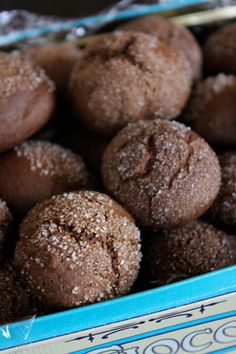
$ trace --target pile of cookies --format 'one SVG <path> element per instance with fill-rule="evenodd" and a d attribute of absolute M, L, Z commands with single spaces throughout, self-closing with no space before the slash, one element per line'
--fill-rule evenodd
<path fill-rule="evenodd" d="M 0 324 L 35 314 L 41 314 L 102 301 L 129 293 L 132 288 L 151 288 L 235 264 L 236 260 L 236 154 L 234 150 L 236 141 L 236 23 L 217 30 L 210 35 L 202 50 L 193 35 L 186 29 L 158 16 L 148 16 L 122 25 L 112 33 L 104 34 L 82 51 L 67 44 L 50 44 L 7 53 L 0 53 L 0 306 Z"/>

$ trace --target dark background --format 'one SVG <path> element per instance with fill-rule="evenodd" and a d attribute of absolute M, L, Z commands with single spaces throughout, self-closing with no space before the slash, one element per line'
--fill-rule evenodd
<path fill-rule="evenodd" d="M 87 0 L 83 1 L 69 0 L 11 0 L 0 0 L 0 10 L 22 9 L 26 9 L 34 12 L 39 13 L 50 15 L 54 15 L 72 17 L 78 17 L 90 15 L 95 13 L 110 5 L 115 3 L 117 1 L 111 0 Z"/>

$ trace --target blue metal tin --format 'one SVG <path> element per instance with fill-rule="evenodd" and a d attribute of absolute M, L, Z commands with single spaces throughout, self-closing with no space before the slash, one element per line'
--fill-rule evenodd
<path fill-rule="evenodd" d="M 100 353 L 113 354 L 117 353 L 138 354 L 143 353 L 147 354 L 156 353 L 213 353 L 236 352 L 236 266 L 231 267 L 151 290 L 92 305 L 87 306 L 29 320 L 19 322 L 0 327 L 0 349 L 5 353 L 87 353 L 96 354 Z"/>

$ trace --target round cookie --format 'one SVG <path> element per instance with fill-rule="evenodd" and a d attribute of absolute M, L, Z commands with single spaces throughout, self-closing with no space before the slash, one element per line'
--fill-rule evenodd
<path fill-rule="evenodd" d="M 0 261 L 2 261 L 5 256 L 5 246 L 8 242 L 8 238 L 11 231 L 12 223 L 12 217 L 10 212 L 5 202 L 6 201 L 4 201 L 0 199 Z"/>
<path fill-rule="evenodd" d="M 54 44 L 49 44 L 32 47 L 27 48 L 22 52 L 24 56 L 32 61 L 36 64 L 43 68 L 48 76 L 54 81 L 58 89 L 67 89 L 69 79 L 73 65 L 81 58 L 81 51 L 70 45 L 66 43 L 52 43 Z"/>
<path fill-rule="evenodd" d="M 169 19 L 162 17 L 154 15 L 150 15 L 144 17 L 133 20 L 118 27 L 123 31 L 136 31 L 141 32 L 152 35 L 169 45 L 176 51 L 184 54 L 190 65 L 194 81 L 199 79 L 201 77 L 202 69 L 202 54 L 201 49 L 192 33 L 186 28 L 182 26 L 175 23 Z"/>
<path fill-rule="evenodd" d="M 0 197 L 4 199 L 12 210 L 18 214 L 22 215 L 38 202 L 44 200 L 52 195 L 57 194 L 71 190 L 90 186 L 91 181 L 90 176 L 82 159 L 71 151 L 60 146 L 46 141 L 41 141 L 34 140 L 25 142 L 11 151 L 5 154 L 0 156 Z"/>
<path fill-rule="evenodd" d="M 180 228 L 169 231 L 159 235 L 154 234 L 147 238 L 147 245 L 143 248 L 144 260 L 144 270 L 147 280 L 154 286 L 156 286 L 170 283 L 232 265 L 236 264 L 236 236 L 228 234 L 216 228 L 211 225 L 201 221 L 195 221 L 195 222 Z"/>
<path fill-rule="evenodd" d="M 43 308 L 45 307 L 36 300 L 29 289 L 24 283 L 18 269 L 13 261 L 10 261 L 3 266 L 0 270 L 0 325 L 10 322 L 16 321 L 34 316 L 37 314 L 41 314 L 44 312 Z"/>
<path fill-rule="evenodd" d="M 115 32 L 103 36 L 85 50 L 82 59 L 73 69 L 70 84 L 70 92 L 77 116 L 89 130 L 102 135 L 113 135 L 129 122 L 141 120 L 148 120 L 156 118 L 171 119 L 179 115 L 185 104 L 190 92 L 191 80 L 191 71 L 188 63 L 184 56 L 175 52 L 167 45 L 159 41 L 154 36 L 132 32 Z"/>
<path fill-rule="evenodd" d="M 217 194 L 220 184 L 220 168 L 216 155 L 206 142 L 189 128 L 175 121 L 154 120 L 149 122 L 142 121 L 128 125 L 116 135 L 108 146 L 103 156 L 102 171 L 104 186 L 134 217 L 140 226 L 153 229 L 172 228 L 184 224 L 197 218 L 209 208 Z"/>
<path fill-rule="evenodd" d="M 121 207 L 107 196 L 97 192 L 87 191 L 65 193 L 53 197 L 35 206 L 27 215 L 20 226 L 20 237 L 16 249 L 16 259 L 34 293 L 41 297 L 46 304 L 62 307 L 73 307 L 111 298 L 125 294 L 129 291 L 137 276 L 141 257 L 140 248 L 140 235 L 132 217 Z"/>
<path fill-rule="evenodd" d="M 52 83 L 47 77 L 42 69 L 34 66 L 28 61 L 21 58 L 17 55 L 1 53 L 0 58 L 0 153 L 12 148 L 36 132 L 47 122 L 51 115 L 54 107 L 54 88 Z"/>
<path fill-rule="evenodd" d="M 221 175 L 222 177 L 220 190 L 217 197 L 209 211 L 209 213 L 213 220 L 217 222 L 221 222 L 226 225 L 234 228 L 236 225 L 236 152 L 234 151 L 220 155 L 219 158 L 221 169 Z"/>
<path fill-rule="evenodd" d="M 236 76 L 221 74 L 208 78 L 198 83 L 188 103 L 185 114 L 185 121 L 192 126 L 191 127 L 211 144 L 220 145 L 230 145 L 236 143 Z"/>
<path fill-rule="evenodd" d="M 216 73 L 223 72 L 227 73 L 236 74 L 236 63 L 235 59 L 236 55 L 236 21 L 219 29 L 212 33 L 208 38 L 205 44 L 204 48 L 204 52 L 206 64 L 209 71 Z"/>

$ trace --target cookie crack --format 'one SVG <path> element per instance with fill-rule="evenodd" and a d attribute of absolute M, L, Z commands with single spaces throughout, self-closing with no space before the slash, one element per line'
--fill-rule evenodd
<path fill-rule="evenodd" d="M 192 134 L 188 134 L 185 139 L 188 145 L 188 154 L 177 170 L 172 176 L 168 183 L 167 187 L 169 190 L 172 189 L 173 186 L 179 175 L 182 171 L 186 171 L 187 177 L 190 173 L 190 161 L 194 153 L 194 149 L 193 148 L 192 143 L 195 139 L 193 138 Z"/>
<path fill-rule="evenodd" d="M 116 290 L 119 284 L 120 278 L 120 273 L 118 267 L 119 262 L 118 261 L 118 255 L 116 250 L 115 249 L 112 235 L 107 234 L 109 235 L 103 236 L 105 235 L 98 235 L 101 237 L 97 238 L 96 236 L 96 242 L 99 242 L 102 248 L 109 254 L 111 261 L 111 266 L 113 271 L 115 275 L 116 280 L 112 285 L 111 293 L 115 296 L 117 294 L 117 290 Z M 59 219 L 54 219 L 52 222 L 56 224 L 57 228 L 69 233 L 70 237 L 75 240 L 78 245 L 82 238 L 84 234 L 85 236 L 86 227 L 80 229 L 80 232 L 76 231 L 74 226 L 72 225 L 65 224 L 61 223 Z M 95 239 L 95 235 L 94 233 L 90 235 L 86 234 L 86 241 L 91 241 Z M 103 215 L 105 216 L 105 220 L 109 223 L 109 216 L 107 212 Z M 102 205 L 102 202 L 98 201 L 99 205 Z"/>
<path fill-rule="evenodd" d="M 122 53 L 126 59 L 130 62 L 130 64 L 136 67 L 144 74 L 152 74 L 152 71 L 146 67 L 145 66 L 142 62 L 138 61 L 136 57 L 130 52 L 130 48 L 133 44 L 134 40 L 132 43 L 127 46 L 126 47 L 123 53 Z"/>
<path fill-rule="evenodd" d="M 123 55 L 126 56 L 129 51 L 130 47 L 135 43 L 135 38 L 129 38 L 123 45 L 118 48 L 111 48 L 111 49 L 104 47 L 106 48 L 100 48 L 96 50 L 92 51 L 91 51 L 86 55 L 86 59 L 85 62 L 88 62 L 95 59 L 95 58 L 99 58 L 104 61 L 109 61 L 109 60 Z"/>
<path fill-rule="evenodd" d="M 142 144 L 146 149 L 150 157 L 146 163 L 145 167 L 143 172 L 138 172 L 138 171 L 133 175 L 125 178 L 118 171 L 119 179 L 119 180 L 134 181 L 138 178 L 140 178 L 147 177 L 152 171 L 155 159 L 155 150 L 156 152 L 155 143 L 155 139 L 154 135 L 150 135 L 146 143 L 143 142 L 139 143 Z M 136 142 L 138 142 L 138 139 L 133 139 L 126 142 L 117 150 L 118 154 L 122 153 L 122 149 L 124 149 L 130 145 L 131 145 Z"/>
<path fill-rule="evenodd" d="M 105 49 L 95 53 L 90 53 L 90 58 L 94 59 L 95 58 L 97 57 L 105 61 L 108 61 L 114 58 L 122 57 L 122 56 L 130 62 L 130 64 L 135 66 L 139 68 L 142 72 L 143 73 L 148 73 L 152 74 L 151 70 L 144 66 L 144 64 L 137 60 L 136 56 L 131 52 L 131 47 L 135 44 L 136 40 L 136 38 L 134 37 L 130 37 L 122 47 L 117 49 L 111 50 L 107 50 Z"/>
<path fill-rule="evenodd" d="M 155 160 L 156 150 L 155 141 L 155 137 L 154 135 L 150 135 L 148 138 L 146 145 L 146 148 L 149 154 L 150 158 L 147 162 L 145 168 L 145 172 L 138 177 L 147 177 L 152 171 Z"/>
<path fill-rule="evenodd" d="M 80 229 L 80 231 L 78 232 L 73 225 L 70 225 L 62 223 L 60 220 L 56 219 L 55 218 L 52 222 L 56 225 L 58 229 L 66 232 L 69 233 L 70 237 L 76 241 L 78 244 L 82 237 L 85 233 L 86 228 L 85 227 Z"/>

